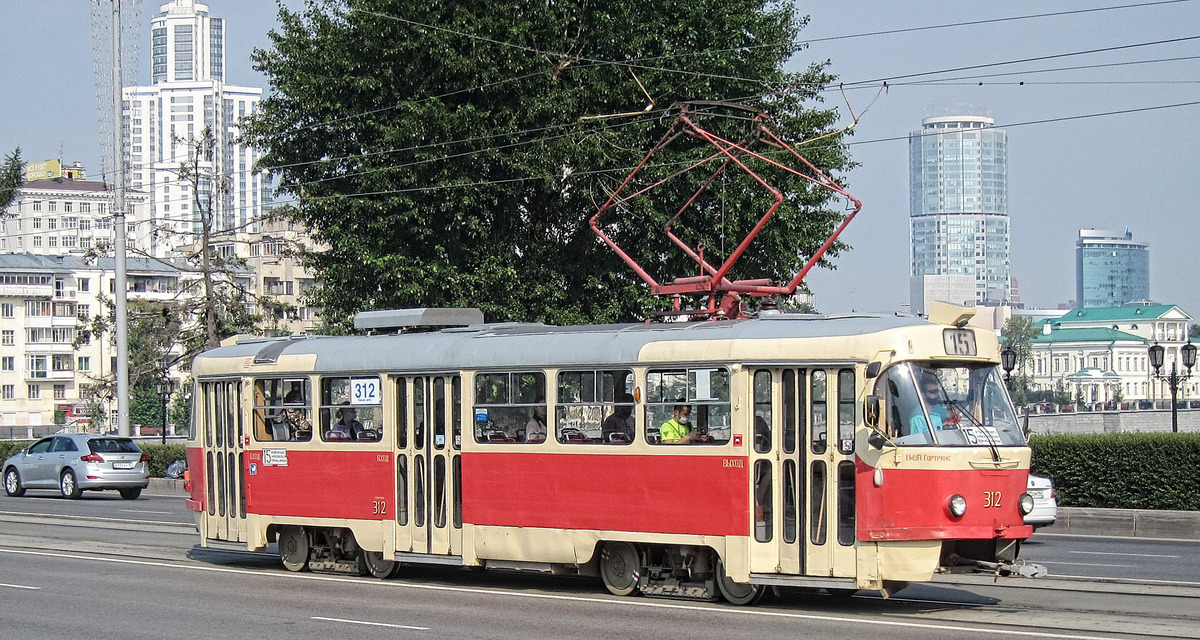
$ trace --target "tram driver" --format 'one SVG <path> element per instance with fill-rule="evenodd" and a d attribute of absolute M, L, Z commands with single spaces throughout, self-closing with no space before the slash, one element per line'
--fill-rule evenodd
<path fill-rule="evenodd" d="M 918 385 L 922 402 L 916 405 L 909 419 L 909 434 L 927 433 L 931 430 L 940 430 L 944 428 L 954 428 L 959 418 L 958 412 L 946 404 L 938 377 L 934 374 L 926 373 L 919 378 Z M 928 422 L 926 418 L 926 409 L 928 416 Z"/>
<path fill-rule="evenodd" d="M 659 429 L 662 444 L 687 444 L 699 442 L 709 442 L 710 438 L 707 433 L 701 433 L 693 429 L 691 425 L 691 406 L 686 404 L 676 404 L 673 409 L 672 418 L 663 423 Z"/>

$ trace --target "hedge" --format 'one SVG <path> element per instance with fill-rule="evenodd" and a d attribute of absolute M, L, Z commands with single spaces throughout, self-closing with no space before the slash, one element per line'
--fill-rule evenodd
<path fill-rule="evenodd" d="M 1167 510 L 1200 510 L 1200 434 L 1121 433 L 1090 435 L 1035 435 L 1030 438 L 1032 450 L 1032 473 L 1053 479 L 1059 506 Z"/>
<path fill-rule="evenodd" d="M 171 444 L 163 445 L 159 444 L 139 443 L 139 447 L 147 456 L 148 466 L 151 477 L 164 477 L 167 466 L 176 460 L 186 459 L 185 445 L 179 444 Z M 33 441 L 1 441 L 0 446 L 0 462 L 26 446 L 30 445 Z"/>

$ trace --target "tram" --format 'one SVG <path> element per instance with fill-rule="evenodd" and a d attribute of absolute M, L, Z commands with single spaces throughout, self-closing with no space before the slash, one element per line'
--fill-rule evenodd
<path fill-rule="evenodd" d="M 766 311 L 739 320 L 567 327 L 485 322 L 479 311 L 423 309 L 360 314 L 355 323 L 371 335 L 232 340 L 195 358 L 188 503 L 204 546 L 234 543 L 256 551 L 275 543 L 287 569 L 353 571 L 388 578 L 408 564 L 434 564 L 597 576 L 614 595 L 645 594 L 753 603 L 771 586 L 891 592 L 939 572 L 1011 568 L 1032 528 L 1022 522 L 1033 501 L 1025 492 L 1031 455 L 998 369 L 999 345 L 993 332 L 968 326 L 972 309 L 935 303 L 928 318 L 864 314 L 826 316 Z M 694 442 L 671 443 L 661 427 L 687 413 Z"/>

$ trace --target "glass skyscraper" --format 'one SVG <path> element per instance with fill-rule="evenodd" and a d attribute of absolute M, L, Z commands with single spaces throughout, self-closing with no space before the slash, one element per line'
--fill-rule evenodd
<path fill-rule="evenodd" d="M 1007 133 L 996 128 L 992 117 L 971 115 L 954 115 L 924 118 L 921 130 L 910 133 L 910 295 L 914 312 L 927 312 L 929 303 L 936 300 L 958 304 L 999 304 L 1010 300 L 1009 222 L 1007 206 Z"/>
<path fill-rule="evenodd" d="M 1076 307 L 1116 307 L 1132 302 L 1149 300 L 1149 249 L 1147 244 L 1134 242 L 1130 231 L 1121 232 L 1087 229 L 1080 229 L 1076 247 Z"/>

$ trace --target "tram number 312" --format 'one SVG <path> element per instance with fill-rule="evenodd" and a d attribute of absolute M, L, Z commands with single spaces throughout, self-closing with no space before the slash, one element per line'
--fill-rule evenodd
<path fill-rule="evenodd" d="M 382 500 L 374 500 L 372 504 L 373 504 L 372 513 L 374 515 L 387 515 L 386 508 L 386 501 Z"/>
<path fill-rule="evenodd" d="M 996 492 L 984 491 L 985 495 L 984 508 L 997 508 L 1001 507 L 1001 492 L 997 491 Z"/>

